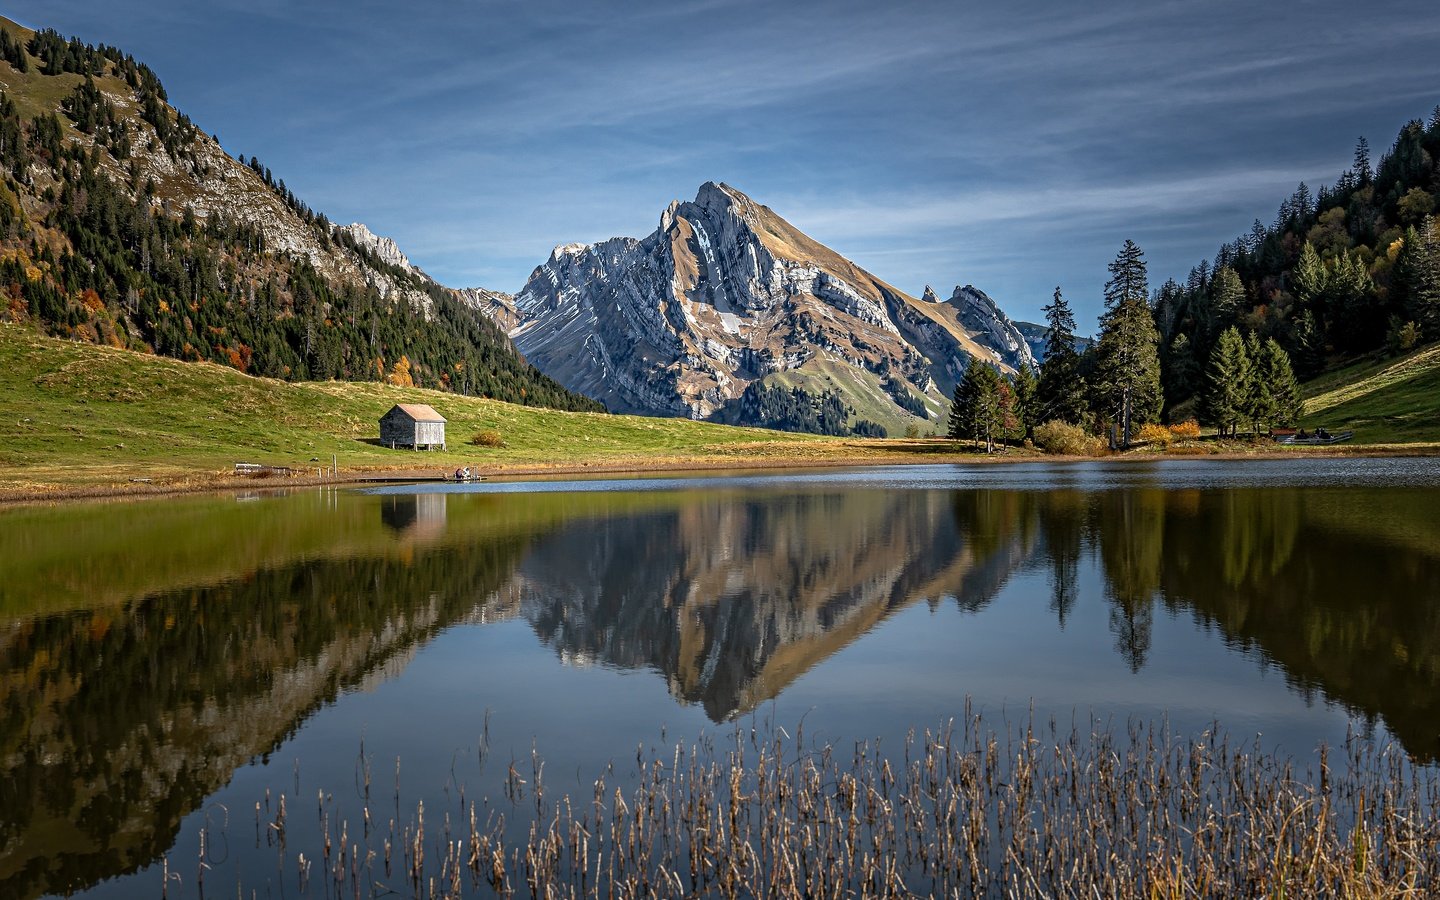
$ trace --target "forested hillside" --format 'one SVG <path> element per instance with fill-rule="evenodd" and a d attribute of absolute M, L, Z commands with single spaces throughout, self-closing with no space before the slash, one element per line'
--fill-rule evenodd
<path fill-rule="evenodd" d="M 258 160 L 234 160 L 185 116 L 171 108 L 156 73 L 116 48 L 64 39 L 53 31 L 31 32 L 0 19 L 0 292 L 0 319 L 31 325 L 49 334 L 192 360 L 211 360 L 248 373 L 290 379 L 384 380 L 560 409 L 600 409 L 599 404 L 566 390 L 528 365 L 487 316 L 417 270 L 388 263 L 301 201 Z"/>
<path fill-rule="evenodd" d="M 1434 220 L 1440 200 L 1440 110 L 1438 106 L 1427 123 L 1415 119 L 1402 127 L 1391 148 L 1374 165 L 1367 140 L 1361 137 L 1350 168 L 1340 174 L 1334 185 L 1313 190 L 1303 183 L 1282 203 L 1272 224 L 1256 221 L 1251 231 L 1222 246 L 1215 256 L 1192 269 L 1185 284 L 1170 280 L 1159 290 L 1155 302 L 1167 404 L 1171 409 L 1204 392 L 1204 372 L 1221 335 L 1232 326 L 1263 341 L 1272 337 L 1289 353 L 1300 378 L 1309 378 L 1338 363 L 1372 351 L 1402 352 L 1440 338 L 1440 235 Z"/>
<path fill-rule="evenodd" d="M 1110 266 L 1098 341 L 1082 350 L 1077 344 L 1074 315 L 1057 288 L 1043 328 L 1044 358 L 1035 383 L 1023 372 L 1008 380 L 972 365 L 956 388 L 949 434 L 987 445 L 1033 437 L 1039 445 L 1075 453 L 1097 434 L 1128 444 L 1138 433 L 1151 443 L 1200 432 L 1194 418 L 1225 436 L 1264 435 L 1274 428 L 1300 426 L 1304 410 L 1298 379 L 1311 379 L 1325 371 L 1407 353 L 1440 340 L 1440 236 L 1435 215 L 1440 202 L 1440 106 L 1427 123 L 1409 121 L 1376 166 L 1362 137 L 1351 165 L 1332 186 L 1313 191 L 1303 182 L 1281 205 L 1271 226 L 1257 220 L 1250 233 L 1222 246 L 1215 257 L 1194 267 L 1183 285 L 1172 279 L 1151 295 L 1142 250 L 1129 240 Z M 1326 415 L 1360 429 L 1371 439 L 1421 436 L 1440 413 L 1440 399 L 1425 389 L 1424 366 L 1395 366 L 1396 378 L 1371 388 L 1361 406 L 1329 404 Z"/>

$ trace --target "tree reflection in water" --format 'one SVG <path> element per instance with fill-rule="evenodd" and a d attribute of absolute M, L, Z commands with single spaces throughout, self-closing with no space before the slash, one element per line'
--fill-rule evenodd
<path fill-rule="evenodd" d="M 268 516 L 234 506 L 201 515 L 194 507 L 148 507 L 143 544 L 121 542 L 115 509 L 102 530 L 82 527 L 87 511 L 28 513 L 25 531 L 2 533 L 4 601 L 15 606 L 0 627 L 0 895 L 20 897 L 78 889 L 149 863 L 170 846 L 179 824 L 248 759 L 270 753 L 347 687 L 390 677 L 430 638 L 455 623 L 522 619 L 562 660 L 655 671 L 680 702 L 699 704 L 713 721 L 732 719 L 781 694 L 802 675 L 919 600 L 976 614 L 997 602 L 1018 572 L 1047 574 L 1050 611 L 1061 630 L 1098 603 L 1106 611 L 1117 654 L 1144 678 L 1157 609 L 1221 631 L 1232 645 L 1280 667 L 1297 692 L 1320 695 L 1387 726 L 1417 758 L 1440 757 L 1440 528 L 1432 492 L 1339 488 L 1162 489 L 1140 486 L 1097 490 L 887 490 L 721 491 L 502 497 L 405 494 L 278 506 Z M 60 565 L 69 554 L 112 562 L 84 569 L 82 585 Z M 255 562 L 229 572 L 220 560 L 229 547 Z M 1086 578 L 1099 578 L 1101 596 L 1084 597 Z M 45 566 L 47 541 L 67 550 Z"/>

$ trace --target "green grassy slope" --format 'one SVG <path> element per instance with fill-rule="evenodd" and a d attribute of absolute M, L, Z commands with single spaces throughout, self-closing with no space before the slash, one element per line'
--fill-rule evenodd
<path fill-rule="evenodd" d="M 762 380 L 767 386 L 800 387 L 817 395 L 826 391 L 837 392 L 845 404 L 855 410 L 849 423 L 853 426 L 856 420 L 865 419 L 884 425 L 891 437 L 902 437 L 908 427 L 914 426 L 926 437 L 938 429 L 942 434 L 949 409 L 939 408 L 940 418 L 925 422 L 904 412 L 892 402 L 883 389 L 880 377 L 864 369 L 834 359 L 814 358 L 797 369 L 775 373 Z"/>
<path fill-rule="evenodd" d="M 1355 441 L 1362 443 L 1403 443 L 1440 441 L 1440 344 L 1434 344 L 1406 356 L 1380 361 L 1367 361 L 1328 373 L 1305 385 L 1306 402 L 1303 423 L 1309 430 L 1321 425 L 1333 431 L 1345 429 L 1355 430 Z"/>
<path fill-rule="evenodd" d="M 0 484 L 60 478 L 70 469 L 101 480 L 113 480 L 119 474 L 141 475 L 229 470 L 237 460 L 304 467 L 315 457 L 327 464 L 336 455 L 342 467 L 453 467 L 462 464 L 557 462 L 630 458 L 661 460 L 668 455 L 736 454 L 751 451 L 757 444 L 793 446 L 815 441 L 815 437 L 678 420 L 552 411 L 434 391 L 372 383 L 290 383 L 247 376 L 219 365 L 183 362 L 127 351 L 48 338 L 21 326 L 0 324 L 0 421 L 8 431 L 0 447 Z M 448 419 L 448 452 L 426 454 L 391 450 L 378 445 L 378 419 L 393 403 L 429 403 Z M 486 428 L 498 431 L 508 446 L 501 448 L 472 446 L 468 439 Z"/>

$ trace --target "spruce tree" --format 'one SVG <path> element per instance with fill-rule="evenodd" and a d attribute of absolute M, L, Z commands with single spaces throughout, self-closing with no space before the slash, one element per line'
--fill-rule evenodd
<path fill-rule="evenodd" d="M 1297 319 L 1294 330 L 1295 355 L 1294 364 L 1295 371 L 1298 377 L 1307 379 L 1319 374 L 1325 363 L 1325 348 L 1323 335 L 1314 314 L 1309 310 L 1304 310 Z"/>
<path fill-rule="evenodd" d="M 1141 249 L 1128 239 L 1108 270 L 1112 275 L 1105 287 L 1105 312 L 1100 319 L 1101 333 L 1098 341 L 1095 392 L 1096 405 L 1105 415 L 1114 417 L 1122 429 L 1124 442 L 1127 446 L 1135 428 L 1157 418 L 1163 403 L 1158 354 L 1159 338 L 1149 304 L 1146 267 Z"/>
<path fill-rule="evenodd" d="M 1223 266 L 1215 272 L 1211 285 L 1212 335 L 1221 331 L 1235 323 L 1244 307 L 1245 289 L 1237 272 L 1231 266 Z"/>
<path fill-rule="evenodd" d="M 1432 340 L 1440 338 L 1440 231 L 1433 216 L 1426 216 L 1418 228 L 1412 226 L 1406 230 L 1403 248 L 1397 263 L 1397 275 L 1407 314 L 1420 326 L 1426 339 Z"/>
<path fill-rule="evenodd" d="M 1291 276 L 1291 284 L 1294 295 L 1302 311 L 1320 312 L 1318 308 L 1326 290 L 1328 278 L 1325 268 L 1313 245 L 1306 240 Z"/>
<path fill-rule="evenodd" d="M 971 439 L 978 445 L 984 444 L 988 453 L 993 450 L 994 442 L 1002 436 L 1004 417 L 1000 397 L 1000 378 L 993 366 L 977 357 L 972 357 L 955 391 L 950 423 L 949 436 L 953 439 Z"/>
<path fill-rule="evenodd" d="M 1012 381 L 1013 411 L 1017 423 L 1018 437 L 1022 439 L 1032 439 L 1034 427 L 1039 424 L 1038 383 L 1035 373 L 1027 366 L 1022 363 L 1018 368 Z"/>
<path fill-rule="evenodd" d="M 972 357 L 954 391 L 948 426 L 947 437 L 956 440 L 966 439 L 975 440 L 977 435 L 976 420 L 976 411 L 979 404 L 979 391 L 974 372 L 976 360 Z"/>
<path fill-rule="evenodd" d="M 1256 365 L 1259 375 L 1268 385 L 1271 404 L 1268 410 L 1271 425 L 1292 427 L 1298 422 L 1303 411 L 1303 403 L 1290 358 L 1281 345 L 1271 337 L 1262 347 Z"/>
<path fill-rule="evenodd" d="M 1193 396 L 1197 389 L 1198 368 L 1195 357 L 1195 348 L 1186 334 L 1180 333 L 1171 341 L 1162 370 L 1166 399 L 1173 404 Z"/>
<path fill-rule="evenodd" d="M 1246 388 L 1250 381 L 1250 364 L 1242 337 L 1237 329 L 1232 327 L 1221 333 L 1211 353 L 1201 397 L 1200 414 L 1205 423 L 1216 427 L 1221 437 L 1235 433 L 1239 422 L 1245 415 Z"/>
<path fill-rule="evenodd" d="M 1035 417 L 1039 421 L 1059 420 L 1071 424 L 1080 424 L 1086 409 L 1086 386 L 1080 371 L 1080 357 L 1076 351 L 1074 338 L 1075 318 L 1058 285 L 1054 293 L 1052 303 L 1043 308 L 1048 326 L 1046 354 L 1041 366 L 1036 392 L 1037 411 Z"/>
<path fill-rule="evenodd" d="M 1276 410 L 1269 373 L 1262 369 L 1262 347 L 1255 333 L 1246 333 L 1244 340 L 1245 354 L 1249 365 L 1243 393 L 1243 404 L 1246 417 L 1252 425 L 1252 434 L 1259 435 L 1262 424 L 1268 424 L 1274 421 Z"/>

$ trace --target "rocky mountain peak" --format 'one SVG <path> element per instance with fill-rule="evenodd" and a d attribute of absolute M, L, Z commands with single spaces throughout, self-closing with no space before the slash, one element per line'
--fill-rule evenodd
<path fill-rule="evenodd" d="M 924 288 L 923 294 L 921 299 L 925 302 L 930 303 L 940 303 L 941 300 L 930 285 L 926 284 Z"/>
<path fill-rule="evenodd" d="M 726 211 L 741 202 L 748 202 L 749 198 L 742 193 L 722 183 L 707 181 L 698 189 L 694 204 L 705 209 Z"/>
<path fill-rule="evenodd" d="M 347 233 L 355 240 L 356 244 L 372 252 L 382 262 L 408 270 L 415 268 L 393 239 L 375 234 L 364 224 L 356 222 L 339 229 Z"/>
<path fill-rule="evenodd" d="M 551 262 L 556 263 L 563 262 L 566 258 L 582 256 L 590 249 L 590 245 L 576 242 L 558 245 L 553 249 L 550 258 Z"/>
<path fill-rule="evenodd" d="M 927 291 L 926 303 L 908 296 L 818 242 L 732 186 L 712 181 L 701 185 L 692 200 L 671 202 L 650 236 L 558 246 L 511 302 L 479 297 L 475 302 L 504 323 L 518 348 L 532 364 L 574 390 L 603 401 L 612 411 L 741 421 L 764 405 L 755 398 L 742 402 L 752 384 L 802 387 L 816 397 L 829 393 L 845 397 L 854 418 L 895 430 L 941 421 L 950 391 L 972 355 L 1012 368 L 1029 347 L 1003 330 L 1010 321 L 992 305 L 961 303 L 981 329 L 962 324 L 956 309 Z"/>
<path fill-rule="evenodd" d="M 988 337 L 987 344 L 995 349 L 1002 361 L 1013 369 L 1023 365 L 1035 370 L 1037 364 L 1029 344 L 1015 324 L 985 292 L 967 283 L 963 286 L 957 286 L 947 303 L 956 309 L 960 323 L 968 330 Z"/>

